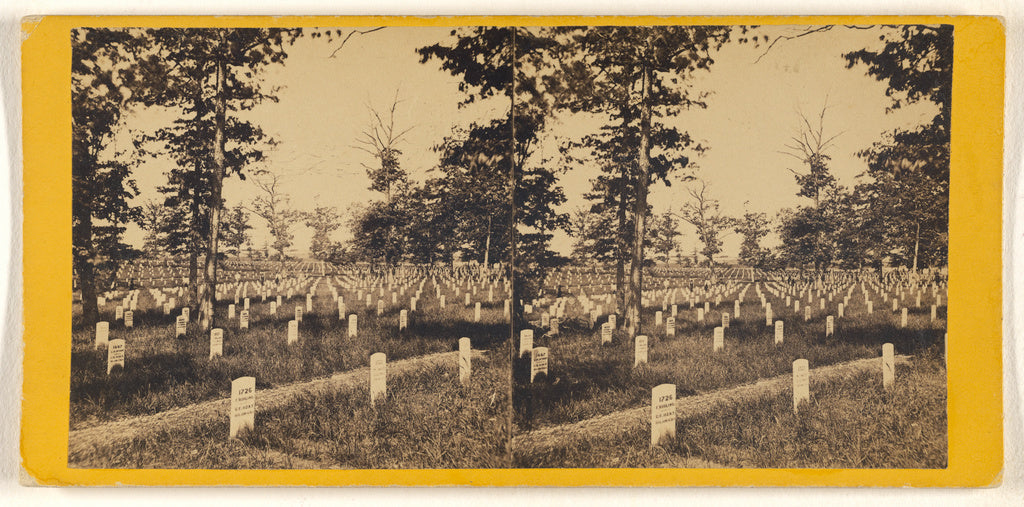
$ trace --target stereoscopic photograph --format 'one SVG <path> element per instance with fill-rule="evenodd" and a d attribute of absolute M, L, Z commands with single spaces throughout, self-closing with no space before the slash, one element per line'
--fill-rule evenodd
<path fill-rule="evenodd" d="M 950 151 L 954 32 L 952 25 L 748 25 L 744 26 L 381 26 L 302 28 L 76 28 L 71 30 L 72 284 L 67 466 L 82 469 L 266 469 L 798 468 L 945 469 L 948 463 L 946 328 L 949 275 Z"/>

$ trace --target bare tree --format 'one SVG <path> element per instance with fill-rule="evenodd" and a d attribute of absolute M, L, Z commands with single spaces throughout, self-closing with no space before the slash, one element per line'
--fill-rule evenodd
<path fill-rule="evenodd" d="M 810 198 L 814 201 L 815 208 L 819 208 L 822 191 L 835 184 L 835 179 L 831 174 L 828 167 L 829 156 L 825 152 L 833 146 L 833 141 L 843 132 L 827 137 L 824 128 L 824 119 L 828 106 L 828 97 L 817 117 L 817 121 L 814 125 L 807 116 L 798 111 L 802 123 L 797 133 L 780 153 L 790 156 L 807 166 L 807 172 L 800 172 L 791 168 L 789 169 L 795 176 L 800 189 L 797 195 Z"/>
<path fill-rule="evenodd" d="M 269 230 L 274 239 L 272 247 L 280 253 L 282 267 L 285 261 L 285 251 L 291 244 L 293 237 L 291 228 L 303 218 L 303 214 L 297 210 L 291 209 L 288 197 L 280 189 L 280 176 L 263 170 L 251 179 L 261 192 L 246 209 L 263 219 L 267 224 Z"/>
<path fill-rule="evenodd" d="M 735 219 L 721 214 L 718 200 L 711 198 L 708 185 L 704 180 L 699 180 L 700 187 L 688 187 L 687 191 L 690 196 L 690 200 L 684 203 L 677 217 L 695 226 L 698 237 L 705 247 L 700 252 L 707 258 L 712 274 L 712 280 L 716 279 L 715 263 L 714 256 L 721 252 L 723 233 L 735 226 Z"/>

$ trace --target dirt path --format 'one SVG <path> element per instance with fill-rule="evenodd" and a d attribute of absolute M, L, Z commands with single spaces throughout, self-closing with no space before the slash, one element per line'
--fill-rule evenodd
<path fill-rule="evenodd" d="M 516 436 L 512 443 L 513 453 L 533 453 L 556 448 L 568 438 L 611 438 L 635 429 L 649 426 L 650 406 L 644 406 L 592 418 L 574 423 L 544 428 Z M 787 374 L 736 387 L 719 390 L 699 395 L 677 399 L 677 418 L 683 418 L 708 412 L 722 405 L 748 402 L 764 396 L 775 396 L 792 388 L 792 375 Z M 809 371 L 812 384 L 854 374 L 866 370 L 881 370 L 881 358 L 870 358 L 816 368 Z M 896 363 L 907 362 L 908 356 L 896 356 Z"/>
<path fill-rule="evenodd" d="M 203 402 L 150 415 L 127 418 L 73 431 L 69 435 L 69 457 L 81 456 L 115 444 L 149 436 L 170 429 L 181 430 L 218 418 L 228 419 L 230 398 Z M 314 380 L 290 384 L 256 392 L 256 408 L 258 412 L 269 410 L 290 404 L 297 397 L 308 393 L 329 392 L 355 388 L 369 382 L 369 368 L 365 367 Z M 448 352 L 395 361 L 387 364 L 388 377 L 403 375 L 419 370 L 445 365 L 457 368 L 458 352 Z M 473 350 L 474 360 L 483 356 L 483 351 Z"/>

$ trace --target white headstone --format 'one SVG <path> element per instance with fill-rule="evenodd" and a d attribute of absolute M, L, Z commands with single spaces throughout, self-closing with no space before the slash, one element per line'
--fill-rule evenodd
<path fill-rule="evenodd" d="M 288 322 L 287 335 L 287 344 L 290 345 L 298 341 L 298 320 L 291 320 Z"/>
<path fill-rule="evenodd" d="M 845 304 L 843 303 L 839 303 L 838 308 L 838 318 L 843 318 L 844 316 Z"/>
<path fill-rule="evenodd" d="M 907 327 L 908 319 L 908 311 L 906 307 L 904 307 L 901 311 L 901 328 L 905 328 Z"/>
<path fill-rule="evenodd" d="M 408 311 L 405 309 L 401 309 L 399 316 L 399 331 L 405 330 L 408 326 Z"/>
<path fill-rule="evenodd" d="M 776 345 L 782 344 L 784 341 L 784 324 L 782 320 L 780 320 L 775 322 L 774 337 L 774 341 Z"/>
<path fill-rule="evenodd" d="M 883 387 L 886 389 L 890 389 L 893 387 L 895 379 L 895 371 L 894 348 L 893 343 L 884 343 L 882 349 L 882 359 Z"/>
<path fill-rule="evenodd" d="M 704 322 L 705 310 L 702 308 L 698 308 L 697 311 L 697 321 L 700 322 Z"/>
<path fill-rule="evenodd" d="M 223 355 L 223 330 L 219 328 L 215 328 L 211 330 L 210 339 L 210 348 L 209 359 L 213 359 L 214 357 Z"/>
<path fill-rule="evenodd" d="M 271 316 L 276 316 L 278 305 L 275 301 L 271 301 L 270 304 L 270 308 L 269 312 Z"/>
<path fill-rule="evenodd" d="M 866 304 L 867 306 L 867 312 L 868 314 L 872 314 L 873 312 L 873 302 L 869 300 Z"/>
<path fill-rule="evenodd" d="M 115 339 L 109 341 L 108 348 L 107 374 L 109 375 L 115 365 L 119 365 L 123 369 L 125 365 L 125 343 L 124 339 Z"/>
<path fill-rule="evenodd" d="M 308 294 L 306 296 L 305 306 L 305 310 L 308 314 L 308 312 L 312 312 L 312 295 Z"/>
<path fill-rule="evenodd" d="M 800 403 L 803 402 L 810 403 L 809 390 L 809 364 L 807 359 L 798 359 L 793 362 L 793 390 L 794 412 L 798 412 Z"/>
<path fill-rule="evenodd" d="M 352 338 L 357 336 L 357 329 L 358 325 L 357 322 L 358 318 L 357 314 L 350 314 L 348 320 L 348 337 Z"/>
<path fill-rule="evenodd" d="M 661 326 L 662 324 L 663 316 L 663 312 L 658 310 L 655 314 L 655 326 Z"/>
<path fill-rule="evenodd" d="M 239 318 L 239 329 L 249 329 L 249 310 L 241 310 Z"/>
<path fill-rule="evenodd" d="M 119 306 L 115 307 L 115 320 L 119 320 L 123 319 L 124 309 L 124 307 L 119 305 Z"/>
<path fill-rule="evenodd" d="M 613 335 L 612 327 L 610 323 L 606 322 L 607 323 L 602 324 L 601 331 L 601 345 L 612 342 L 612 333 Z"/>
<path fill-rule="evenodd" d="M 236 315 L 236 306 L 233 304 L 229 304 L 228 307 L 228 319 L 234 319 Z"/>
<path fill-rule="evenodd" d="M 937 314 L 937 306 L 933 304 L 930 309 L 930 318 L 933 323 L 936 320 Z M 126 322 L 128 321 L 128 317 L 126 313 Z"/>
<path fill-rule="evenodd" d="M 480 322 L 481 318 L 481 305 L 480 301 L 475 303 L 474 314 L 474 322 Z"/>
<path fill-rule="evenodd" d="M 826 319 L 826 337 L 832 336 L 834 333 L 834 320 L 833 316 L 829 315 Z"/>
<path fill-rule="evenodd" d="M 729 328 L 730 318 L 730 317 L 729 313 L 724 313 L 724 311 L 721 315 L 722 325 L 723 328 Z"/>
<path fill-rule="evenodd" d="M 665 334 L 670 337 L 675 335 L 675 331 L 676 321 L 675 317 L 667 317 L 666 320 L 666 330 Z"/>
<path fill-rule="evenodd" d="M 724 328 L 720 326 L 714 328 L 713 346 L 713 350 L 717 352 L 724 349 Z"/>
<path fill-rule="evenodd" d="M 676 386 L 672 384 L 662 384 L 652 389 L 651 410 L 651 447 L 659 446 L 664 439 L 674 439 L 676 434 Z"/>
<path fill-rule="evenodd" d="M 534 333 L 532 329 L 522 329 L 520 335 L 520 340 L 519 357 L 521 357 L 526 353 L 533 349 L 533 337 Z"/>
<path fill-rule="evenodd" d="M 294 320 L 298 322 L 302 321 L 303 314 L 303 310 L 302 306 L 296 305 L 294 311 Z"/>
<path fill-rule="evenodd" d="M 537 348 L 533 348 L 531 354 L 531 384 L 539 373 L 544 373 L 546 377 L 548 370 L 548 347 L 539 347 Z"/>
<path fill-rule="evenodd" d="M 248 310 L 250 309 L 250 300 L 249 298 L 245 298 L 243 301 L 243 309 Z"/>
<path fill-rule="evenodd" d="M 471 345 L 470 338 L 466 337 L 462 337 L 459 341 L 459 374 L 460 382 L 464 385 L 469 383 L 471 372 Z"/>
<path fill-rule="evenodd" d="M 124 311 L 124 324 L 126 328 L 133 328 L 134 324 L 134 311 L 130 310 Z M 933 307 L 933 315 L 934 313 L 934 305 Z"/>
<path fill-rule="evenodd" d="M 252 430 L 254 426 L 255 404 L 255 377 L 241 377 L 232 381 L 231 391 L 230 426 L 229 439 L 237 438 L 239 432 L 244 429 Z"/>
<path fill-rule="evenodd" d="M 648 362 L 648 337 L 644 335 L 638 335 L 635 339 L 634 367 Z"/>
<path fill-rule="evenodd" d="M 734 309 L 733 314 L 736 319 L 740 318 L 741 314 L 741 305 L 739 300 L 734 301 Z"/>
<path fill-rule="evenodd" d="M 175 327 L 176 333 L 176 337 L 182 336 L 186 334 L 186 329 L 187 317 L 184 315 L 179 315 L 176 319 L 176 323 Z"/>
<path fill-rule="evenodd" d="M 370 360 L 370 388 L 371 404 L 375 404 L 378 401 L 383 401 L 386 397 L 387 390 L 386 387 L 386 354 L 379 352 L 371 355 Z"/>

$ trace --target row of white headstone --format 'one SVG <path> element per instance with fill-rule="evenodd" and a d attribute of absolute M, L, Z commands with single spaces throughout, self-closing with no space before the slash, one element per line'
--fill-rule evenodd
<path fill-rule="evenodd" d="M 675 439 L 676 433 L 677 408 L 676 401 L 676 386 L 672 384 L 660 384 L 651 390 L 650 443 L 651 447 L 660 446 L 666 439 L 671 440 Z M 809 364 L 807 359 L 798 359 L 793 362 L 792 382 L 793 404 L 794 413 L 800 414 L 801 406 L 810 403 Z M 895 361 L 893 344 L 887 343 L 882 346 L 882 371 L 883 389 L 890 390 L 895 386 Z"/>
<path fill-rule="evenodd" d="M 240 431 L 244 429 L 252 430 L 255 426 L 255 402 L 256 390 L 254 377 L 240 377 L 232 381 L 231 387 L 230 410 L 229 439 L 237 438 Z M 387 395 L 387 362 L 385 353 L 380 352 L 370 355 L 369 385 L 370 402 L 373 406 L 385 402 Z M 459 339 L 458 363 L 460 384 L 468 385 L 471 378 L 472 361 L 471 357 L 472 353 L 471 342 L 467 336 Z"/>

